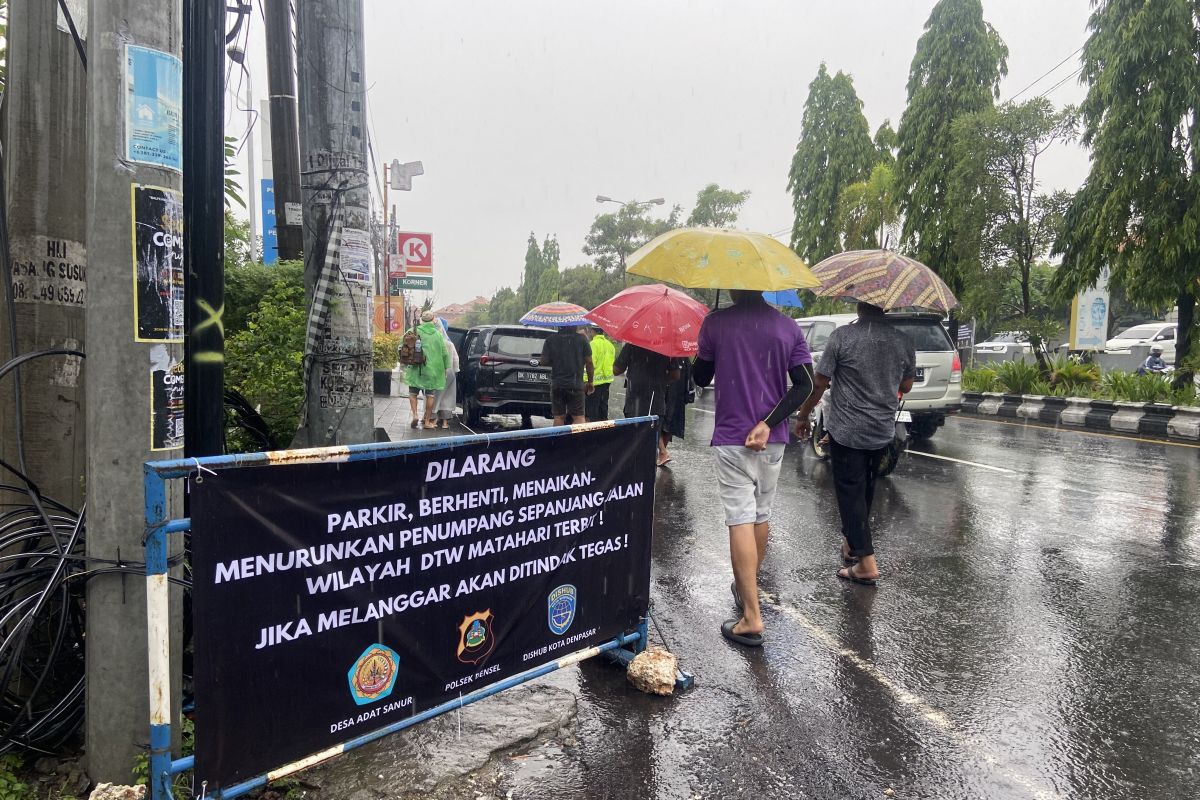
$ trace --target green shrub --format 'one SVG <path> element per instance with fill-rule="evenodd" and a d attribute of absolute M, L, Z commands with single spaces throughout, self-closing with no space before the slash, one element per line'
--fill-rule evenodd
<path fill-rule="evenodd" d="M 266 291 L 256 309 L 249 314 L 245 329 L 232 335 L 226 342 L 226 385 L 240 392 L 258 409 L 271 430 L 272 445 L 277 448 L 288 446 L 297 429 L 304 395 L 302 366 L 306 323 L 306 307 L 302 273 L 293 270 L 280 273 L 274 284 Z"/>
<path fill-rule="evenodd" d="M 1161 376 L 1153 374 L 1142 375 L 1114 370 L 1105 374 L 1101 384 L 1102 394 L 1106 399 L 1142 403 L 1174 403 L 1175 399 L 1170 382 Z"/>
<path fill-rule="evenodd" d="M 996 370 L 990 366 L 964 370 L 962 377 L 962 390 L 970 392 L 996 392 L 1001 390 L 998 384 Z"/>
<path fill-rule="evenodd" d="M 23 800 L 28 797 L 29 786 L 21 781 L 16 774 L 22 767 L 23 763 L 21 757 L 14 753 L 8 753 L 0 757 L 0 800 Z"/>
<path fill-rule="evenodd" d="M 258 308 L 263 299 L 277 286 L 282 284 L 303 286 L 303 263 L 299 261 L 285 261 L 272 266 L 255 263 L 240 265 L 225 265 L 225 309 L 223 319 L 226 337 L 230 338 L 246 329 L 250 317 Z"/>
<path fill-rule="evenodd" d="M 398 362 L 398 351 L 403 338 L 398 334 L 382 333 L 375 333 L 372 344 L 372 356 L 374 369 L 383 370 L 392 370 Z"/>
<path fill-rule="evenodd" d="M 997 382 L 1002 391 L 1012 394 L 1031 394 L 1035 385 L 1044 379 L 1036 363 L 1029 363 L 1022 360 L 1002 362 L 996 369 L 997 377 Z"/>
<path fill-rule="evenodd" d="M 1066 357 L 1061 357 L 1050 360 L 1050 366 L 1051 370 L 1049 384 L 1055 390 L 1063 389 L 1067 396 L 1087 396 L 1095 386 L 1099 384 L 1101 377 L 1099 366 L 1095 364 L 1078 363 Z"/>

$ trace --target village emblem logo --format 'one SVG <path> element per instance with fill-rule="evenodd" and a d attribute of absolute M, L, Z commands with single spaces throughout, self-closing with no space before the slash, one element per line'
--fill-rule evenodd
<path fill-rule="evenodd" d="M 571 626 L 576 616 L 577 594 L 576 587 L 568 584 L 557 587 L 548 595 L 548 624 L 551 631 L 556 635 L 562 636 Z"/>
<path fill-rule="evenodd" d="M 396 652 L 390 648 L 380 644 L 375 644 L 368 647 L 356 661 L 347 673 L 351 694 L 357 705 L 367 705 L 392 694 L 398 672 L 399 658 Z"/>
<path fill-rule="evenodd" d="M 457 650 L 457 657 L 460 662 L 479 665 L 491 654 L 495 646 L 495 640 L 493 632 L 493 624 L 494 616 L 489 609 L 465 617 L 458 627 L 460 632 L 460 639 Z"/>

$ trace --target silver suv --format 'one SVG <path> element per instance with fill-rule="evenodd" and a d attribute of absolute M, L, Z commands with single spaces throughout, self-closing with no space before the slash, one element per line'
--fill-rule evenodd
<path fill-rule="evenodd" d="M 917 374 L 912 390 L 904 399 L 904 409 L 913 415 L 908 432 L 915 438 L 930 438 L 944 423 L 946 416 L 960 412 L 962 404 L 961 381 L 961 361 L 937 313 L 891 312 L 886 315 L 893 325 L 912 339 L 916 353 Z M 857 322 L 857 314 L 837 314 L 802 318 L 797 321 L 813 353 L 815 364 L 819 363 L 820 354 L 833 331 L 839 327 Z"/>

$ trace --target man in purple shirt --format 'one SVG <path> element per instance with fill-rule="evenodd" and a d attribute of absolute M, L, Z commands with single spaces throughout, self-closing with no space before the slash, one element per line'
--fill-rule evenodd
<path fill-rule="evenodd" d="M 734 306 L 708 314 L 700 330 L 698 355 L 693 374 L 696 385 L 707 386 L 715 379 L 716 422 L 712 440 L 718 484 L 729 531 L 734 582 L 731 589 L 743 616 L 723 623 L 722 632 L 727 639 L 751 647 L 763 644 L 763 626 L 757 590 L 757 575 L 765 553 L 769 530 L 769 518 L 788 435 L 786 421 L 806 399 L 813 389 L 812 359 L 806 340 L 795 322 L 765 303 L 760 291 L 733 290 Z"/>

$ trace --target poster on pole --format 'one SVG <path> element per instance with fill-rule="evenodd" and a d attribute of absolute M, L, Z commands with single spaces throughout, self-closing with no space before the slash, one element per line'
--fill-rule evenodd
<path fill-rule="evenodd" d="M 341 230 L 339 254 L 339 266 L 343 279 L 353 283 L 370 283 L 371 269 L 373 261 L 373 251 L 369 232 L 365 230 L 346 227 Z"/>
<path fill-rule="evenodd" d="M 126 45 L 125 50 L 125 156 L 128 161 L 166 168 L 178 172 L 182 172 L 182 61 L 172 54 L 136 45 Z"/>
<path fill-rule="evenodd" d="M 136 185 L 131 186 L 135 335 L 135 341 L 183 341 L 184 317 L 183 206 L 182 194 L 166 188 Z"/>
<path fill-rule="evenodd" d="M 656 425 L 648 421 L 557 435 L 476 441 L 368 459 L 221 469 L 191 485 L 195 637 L 196 781 L 207 781 L 210 791 L 319 752 L 530 669 L 607 641 L 635 627 L 648 608 Z"/>
<path fill-rule="evenodd" d="M 151 451 L 164 451 L 182 448 L 184 444 L 184 369 L 182 361 L 173 358 L 166 344 L 155 344 L 150 349 L 151 405 L 150 421 Z"/>
<path fill-rule="evenodd" d="M 1070 351 L 1104 351 L 1108 338 L 1109 307 L 1110 299 L 1108 287 L 1109 269 L 1104 268 L 1094 286 L 1079 293 L 1072 302 L 1069 344 Z"/>

